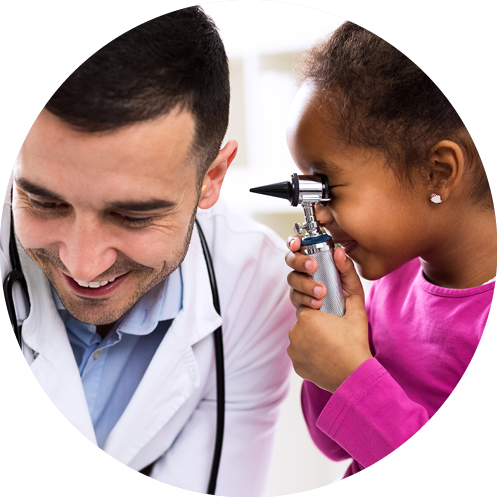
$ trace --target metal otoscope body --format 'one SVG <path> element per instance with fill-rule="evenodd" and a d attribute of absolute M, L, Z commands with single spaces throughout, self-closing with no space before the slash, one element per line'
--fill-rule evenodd
<path fill-rule="evenodd" d="M 304 211 L 305 220 L 304 224 L 294 223 L 294 230 L 296 234 L 301 234 L 303 229 L 307 232 L 301 241 L 301 252 L 317 260 L 318 264 L 318 270 L 309 276 L 316 281 L 323 284 L 327 287 L 327 293 L 323 300 L 323 304 L 320 310 L 324 312 L 342 317 L 344 313 L 344 302 L 340 276 L 333 259 L 334 247 L 332 237 L 328 234 L 323 234 L 320 228 L 320 223 L 316 218 L 315 205 L 319 203 L 323 205 L 331 199 L 329 191 L 327 176 L 321 175 L 302 175 L 292 174 L 289 181 L 267 185 L 250 189 L 251 192 L 288 199 L 292 206 L 301 205 Z"/>

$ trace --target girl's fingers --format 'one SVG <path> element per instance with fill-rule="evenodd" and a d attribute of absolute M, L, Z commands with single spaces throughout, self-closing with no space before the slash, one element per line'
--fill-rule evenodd
<path fill-rule="evenodd" d="M 311 298 L 320 300 L 326 295 L 327 291 L 325 285 L 318 283 L 313 280 L 307 275 L 299 272 L 294 271 L 289 273 L 287 277 L 287 281 L 291 288 L 299 293 L 307 296 Z"/>
<path fill-rule="evenodd" d="M 314 273 L 318 268 L 318 264 L 316 260 L 306 256 L 299 252 L 300 248 L 300 244 L 302 236 L 296 235 L 292 235 L 287 240 L 287 244 L 291 251 L 286 254 L 285 259 L 286 263 L 293 271 L 288 276 L 287 281 L 291 288 L 296 291 L 294 306 L 304 305 L 313 308 L 319 308 L 322 304 L 321 299 L 326 295 L 326 286 L 315 282 L 307 275 Z"/>
<path fill-rule="evenodd" d="M 364 293 L 361 281 L 357 272 L 351 259 L 347 257 L 343 248 L 339 247 L 335 250 L 334 257 L 335 263 L 340 274 L 343 292 L 345 297 L 352 295 L 360 295 L 364 300 Z"/>
<path fill-rule="evenodd" d="M 288 252 L 285 257 L 285 261 L 288 266 L 295 271 L 307 274 L 312 274 L 317 270 L 318 266 L 317 261 L 299 252 Z"/>
<path fill-rule="evenodd" d="M 296 252 L 300 250 L 300 246 L 302 235 L 292 235 L 287 238 L 287 245 L 289 249 L 293 252 Z"/>
<path fill-rule="evenodd" d="M 290 299 L 293 305 L 297 309 L 303 307 L 307 307 L 318 310 L 322 306 L 323 302 L 322 300 L 311 297 L 307 295 L 301 293 L 297 291 L 292 288 L 290 291 Z"/>

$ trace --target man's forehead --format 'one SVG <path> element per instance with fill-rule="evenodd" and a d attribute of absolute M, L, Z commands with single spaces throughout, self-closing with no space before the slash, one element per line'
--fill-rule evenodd
<path fill-rule="evenodd" d="M 20 153 L 20 159 L 23 165 L 29 166 L 35 163 L 37 168 L 47 169 L 54 168 L 85 169 L 88 174 L 103 173 L 107 172 L 118 174 L 138 173 L 142 175 L 160 176 L 170 168 L 177 168 L 190 162 L 190 153 L 195 131 L 195 124 L 190 111 L 173 111 L 166 115 L 153 120 L 133 124 L 120 128 L 103 132 L 86 132 L 75 129 L 44 109 L 27 136 Z"/>
<path fill-rule="evenodd" d="M 43 111 L 27 137 L 17 161 L 14 173 L 19 186 L 29 193 L 49 199 L 53 198 L 73 204 L 77 203 L 136 212 L 172 209 L 184 193 L 193 195 L 196 185 L 196 169 L 191 159 L 191 144 L 194 132 L 194 122 L 189 112 L 172 113 L 152 121 L 134 124 L 111 132 L 86 133 L 75 130 L 47 111 Z"/>

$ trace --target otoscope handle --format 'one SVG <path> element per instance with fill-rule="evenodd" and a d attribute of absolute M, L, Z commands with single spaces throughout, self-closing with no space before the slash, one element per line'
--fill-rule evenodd
<path fill-rule="evenodd" d="M 315 259 L 318 263 L 318 269 L 314 273 L 309 275 L 315 281 L 325 285 L 327 289 L 327 293 L 323 299 L 323 306 L 319 309 L 323 312 L 335 315 L 341 317 L 344 315 L 344 300 L 339 271 L 336 267 L 333 256 L 334 252 L 334 245 L 330 235 L 321 235 L 323 236 L 303 238 L 301 252 L 307 256 Z"/>

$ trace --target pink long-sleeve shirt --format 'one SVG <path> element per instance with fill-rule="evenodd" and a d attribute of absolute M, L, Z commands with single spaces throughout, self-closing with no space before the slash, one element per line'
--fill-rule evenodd
<path fill-rule="evenodd" d="M 369 325 L 371 351 L 374 357 L 366 361 L 349 376 L 333 395 L 305 380 L 302 391 L 302 405 L 305 419 L 312 438 L 319 449 L 332 460 L 342 460 L 352 457 L 353 461 L 344 476 L 348 476 L 373 464 L 400 446 L 421 428 L 440 407 L 453 390 L 465 371 L 477 347 L 489 314 L 495 283 L 467 289 L 451 289 L 439 287 L 427 282 L 423 276 L 419 259 L 415 259 L 380 280 L 373 283 L 366 302 Z"/>

